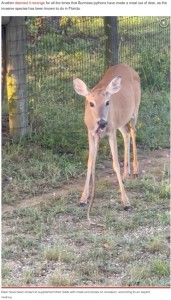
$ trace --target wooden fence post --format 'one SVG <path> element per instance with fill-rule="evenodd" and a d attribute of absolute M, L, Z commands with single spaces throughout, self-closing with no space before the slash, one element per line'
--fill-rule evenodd
<path fill-rule="evenodd" d="M 16 141 L 20 140 L 28 131 L 28 115 L 27 98 L 26 75 L 25 50 L 25 17 L 11 17 L 10 21 L 7 25 L 6 30 L 6 56 L 7 74 L 6 79 L 7 95 L 9 110 L 9 128 L 10 136 Z"/>
<path fill-rule="evenodd" d="M 5 93 L 6 91 L 6 26 L 10 21 L 10 17 L 1 17 L 1 33 L 2 49 L 2 61 L 1 78 L 1 87 L 2 85 L 1 91 L 1 95 L 2 101 L 5 101 L 6 97 Z"/>
<path fill-rule="evenodd" d="M 117 21 L 117 17 L 104 17 L 104 25 L 106 38 L 105 53 L 105 64 L 106 68 L 107 68 L 115 64 L 118 64 L 118 30 Z"/>
<path fill-rule="evenodd" d="M 2 36 L 1 35 L 2 43 L 2 61 L 1 78 L 1 96 L 3 102 L 5 98 L 6 79 L 6 26 L 3 26 L 2 24 L 1 28 Z"/>

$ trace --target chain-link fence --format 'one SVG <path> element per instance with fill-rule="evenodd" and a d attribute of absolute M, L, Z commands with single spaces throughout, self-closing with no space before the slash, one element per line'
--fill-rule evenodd
<path fill-rule="evenodd" d="M 126 63 L 137 69 L 141 75 L 142 89 L 156 90 L 169 89 L 169 71 L 170 21 L 169 17 L 81 17 L 27 17 L 25 21 L 26 27 L 26 38 L 25 42 L 26 50 L 26 68 L 28 104 L 29 110 L 29 124 L 32 134 L 32 138 L 40 140 L 43 145 L 51 147 L 57 147 L 59 151 L 66 151 L 67 145 L 72 145 L 74 138 L 74 143 L 78 143 L 78 149 L 86 141 L 81 137 L 84 136 L 83 114 L 84 108 L 83 99 L 74 93 L 72 85 L 72 80 L 75 76 L 80 78 L 86 82 L 89 87 L 94 86 L 102 76 L 107 66 L 113 63 Z"/>

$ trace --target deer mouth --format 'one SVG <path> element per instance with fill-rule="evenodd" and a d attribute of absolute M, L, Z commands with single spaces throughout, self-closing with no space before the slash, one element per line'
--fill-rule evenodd
<path fill-rule="evenodd" d="M 107 121 L 103 119 L 100 119 L 100 121 L 99 119 L 97 123 L 96 134 L 97 132 L 101 133 L 105 131 L 105 129 L 106 131 Z"/>
<path fill-rule="evenodd" d="M 102 127 L 99 125 L 98 125 L 97 129 L 96 127 L 95 133 L 100 135 L 104 133 L 105 133 L 106 129 L 106 126 Z"/>
<path fill-rule="evenodd" d="M 102 128 L 99 128 L 98 131 L 100 132 L 104 132 L 106 129 L 106 127 Z"/>

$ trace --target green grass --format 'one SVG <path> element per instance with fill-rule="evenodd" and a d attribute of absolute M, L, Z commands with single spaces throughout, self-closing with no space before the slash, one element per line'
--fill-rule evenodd
<path fill-rule="evenodd" d="M 138 141 L 143 143 L 146 146 L 151 149 L 157 149 L 170 147 L 168 143 L 170 134 L 169 129 L 170 123 L 169 114 L 170 108 L 169 99 L 169 95 L 164 93 L 143 93 L 141 102 L 139 115 L 137 127 L 138 127 L 137 138 Z"/>
<path fill-rule="evenodd" d="M 62 274 L 61 275 L 57 274 L 55 274 L 50 277 L 49 278 L 47 284 L 47 286 L 52 286 L 61 287 L 72 286 L 76 285 L 74 283 L 74 281 L 72 281 L 72 277 L 70 276 L 66 276 Z"/>
<path fill-rule="evenodd" d="M 77 206 L 78 192 L 70 192 L 61 198 L 54 198 L 34 206 L 3 213 L 2 218 L 2 284 L 6 286 L 12 285 L 43 286 L 103 286 L 150 286 L 169 286 L 169 245 L 168 241 L 170 224 L 169 219 L 169 198 L 167 194 L 162 194 L 162 198 L 158 197 L 159 191 L 163 185 L 168 186 L 167 177 L 159 181 L 158 174 L 150 176 L 155 184 L 154 189 L 151 181 L 144 176 L 134 181 L 129 180 L 126 187 L 133 209 L 130 213 L 123 211 L 123 207 L 119 202 L 119 195 L 115 194 L 112 185 L 101 180 L 97 184 L 95 201 L 91 214 L 92 218 L 104 223 L 105 227 L 89 227 L 86 215 L 86 210 Z"/>
<path fill-rule="evenodd" d="M 69 251 L 68 247 L 67 250 L 64 245 L 57 245 L 57 246 L 45 250 L 45 257 L 47 260 L 54 261 L 60 261 L 64 262 L 69 263 L 72 261 L 73 257 L 72 252 L 74 251 Z"/>
<path fill-rule="evenodd" d="M 55 188 L 60 187 L 61 184 L 67 183 L 70 178 L 78 178 L 83 172 L 82 167 L 82 163 L 80 159 L 75 157 L 72 159 L 73 155 L 64 155 L 62 156 L 55 152 L 46 148 L 42 149 L 41 145 L 37 145 L 33 143 L 28 143 L 27 141 L 19 144 L 12 144 L 14 145 L 7 144 L 4 148 L 2 152 L 3 160 L 3 169 L 2 173 L 3 187 L 3 203 L 13 204 L 17 201 L 28 197 L 37 195 L 41 193 L 45 193 Z"/>

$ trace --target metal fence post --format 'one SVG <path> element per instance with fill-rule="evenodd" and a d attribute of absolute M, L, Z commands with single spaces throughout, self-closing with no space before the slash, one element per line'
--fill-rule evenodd
<path fill-rule="evenodd" d="M 117 17 L 104 17 L 104 25 L 106 38 L 105 53 L 105 65 L 107 69 L 110 66 L 118 63 L 118 30 L 117 21 Z"/>
<path fill-rule="evenodd" d="M 26 76 L 25 50 L 25 17 L 12 17 L 7 25 L 6 30 L 6 54 L 7 74 L 6 78 L 7 96 L 8 103 L 9 109 L 9 129 L 10 135 L 15 141 L 19 140 L 27 133 L 28 129 L 28 116 L 27 99 Z"/>

